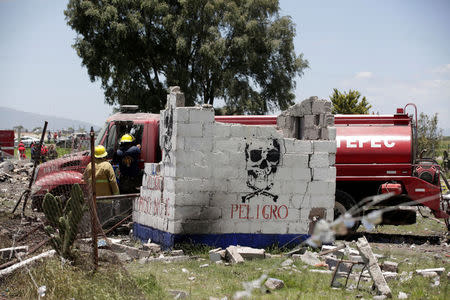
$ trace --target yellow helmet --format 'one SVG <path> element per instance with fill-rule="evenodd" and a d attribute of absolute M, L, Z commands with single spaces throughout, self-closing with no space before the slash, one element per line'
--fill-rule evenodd
<path fill-rule="evenodd" d="M 108 154 L 104 146 L 100 145 L 95 147 L 95 151 L 94 154 L 95 158 L 103 158 L 107 156 Z"/>
<path fill-rule="evenodd" d="M 134 140 L 134 139 L 130 134 L 126 134 L 122 136 L 120 142 L 122 143 L 133 142 Z"/>

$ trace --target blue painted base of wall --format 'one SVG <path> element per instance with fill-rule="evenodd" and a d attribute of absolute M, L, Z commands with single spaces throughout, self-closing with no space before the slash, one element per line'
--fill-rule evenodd
<path fill-rule="evenodd" d="M 306 234 L 260 234 L 238 233 L 212 234 L 174 234 L 163 231 L 137 223 L 133 223 L 133 235 L 145 242 L 149 239 L 153 242 L 160 244 L 164 249 L 171 248 L 176 244 L 186 242 L 198 244 L 205 244 L 210 246 L 226 248 L 230 245 L 236 245 L 247 246 L 257 248 L 264 248 L 277 243 L 280 246 L 294 246 L 299 244 L 310 236 Z"/>

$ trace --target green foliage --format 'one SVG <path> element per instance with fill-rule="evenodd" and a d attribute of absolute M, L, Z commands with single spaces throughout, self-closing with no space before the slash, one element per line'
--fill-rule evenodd
<path fill-rule="evenodd" d="M 83 215 L 83 201 L 84 203 L 83 193 L 79 185 L 76 184 L 72 186 L 71 195 L 64 208 L 60 197 L 55 197 L 49 193 L 45 195 L 42 206 L 45 215 L 48 221 L 49 225 L 45 227 L 45 231 L 51 236 L 51 240 L 55 250 L 64 258 L 73 258 L 73 254 L 72 247 L 78 232 L 78 225 Z"/>
<path fill-rule="evenodd" d="M 364 96 L 360 101 L 361 94 L 355 90 L 349 90 L 349 93 L 345 92 L 341 93 L 336 89 L 334 89 L 333 95 L 329 96 L 333 106 L 332 110 L 333 114 L 368 114 L 369 110 L 372 106 L 368 102 Z"/>
<path fill-rule="evenodd" d="M 436 112 L 433 116 L 429 116 L 423 113 L 420 113 L 417 126 L 417 139 L 418 137 L 417 146 L 417 152 L 419 156 L 422 152 L 425 158 L 426 154 L 427 156 L 435 156 L 442 138 L 442 129 L 438 128 L 438 116 Z"/>
<path fill-rule="evenodd" d="M 259 1 L 237 0 L 115 0 L 94 1 L 70 0 L 65 13 L 68 24 L 78 35 L 74 47 L 88 71 L 91 81 L 100 80 L 105 93 L 105 101 L 109 104 L 138 104 L 143 111 L 157 112 L 164 107 L 168 86 L 178 85 L 185 94 L 186 104 L 203 103 L 214 104 L 214 99 L 222 98 L 231 111 L 247 112 L 261 114 L 276 108 L 286 109 L 293 104 L 294 97 L 295 77 L 301 76 L 308 63 L 301 55 L 295 55 L 293 42 L 295 27 L 290 17 L 280 17 L 278 0 Z"/>

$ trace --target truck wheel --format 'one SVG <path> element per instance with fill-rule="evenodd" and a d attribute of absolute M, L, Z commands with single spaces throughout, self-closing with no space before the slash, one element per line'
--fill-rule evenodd
<path fill-rule="evenodd" d="M 341 215 L 343 214 L 351 208 L 356 205 L 356 203 L 353 197 L 349 194 L 343 191 L 337 189 L 335 195 L 334 220 L 335 219 L 336 219 Z M 360 221 L 356 221 L 353 227 L 348 229 L 349 233 L 355 232 L 358 228 L 360 225 Z"/>

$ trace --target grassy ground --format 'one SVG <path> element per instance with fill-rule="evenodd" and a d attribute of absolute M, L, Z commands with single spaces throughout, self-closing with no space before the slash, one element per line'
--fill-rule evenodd
<path fill-rule="evenodd" d="M 70 154 L 72 150 L 73 149 L 69 148 L 56 147 L 56 150 L 58 154 L 58 157 L 61 157 L 67 154 Z M 26 151 L 25 151 L 27 159 L 30 159 L 31 155 L 31 148 L 26 148 Z M 16 149 L 15 148 L 14 153 L 15 157 L 18 157 L 18 153 L 17 155 L 18 150 Z"/>
<path fill-rule="evenodd" d="M 169 290 L 184 291 L 190 299 L 209 299 L 210 296 L 220 298 L 227 296 L 230 300 L 237 291 L 243 290 L 242 282 L 258 279 L 263 274 L 283 280 L 286 285 L 283 289 L 269 293 L 259 290 L 253 290 L 252 299 L 353 299 L 358 295 L 370 300 L 372 294 L 367 283 L 362 284 L 362 290 L 334 289 L 330 287 L 331 275 L 308 272 L 310 268 L 299 261 L 295 261 L 295 267 L 282 269 L 281 264 L 286 258 L 281 257 L 262 260 L 247 261 L 243 264 L 227 266 L 211 264 L 204 253 L 203 258 L 180 263 L 159 263 L 141 264 L 134 262 L 127 266 L 130 276 L 117 266 L 101 267 L 97 274 L 79 267 L 63 264 L 55 258 L 46 261 L 30 269 L 38 286 L 46 285 L 47 289 L 46 299 L 174 299 Z M 449 292 L 449 280 L 445 274 L 440 277 L 440 286 L 430 287 L 434 280 L 415 275 L 409 281 L 391 280 L 389 284 L 395 299 L 400 291 L 407 293 L 410 299 L 445 299 Z M 392 260 L 399 262 L 399 273 L 413 271 L 420 268 L 442 267 L 442 260 L 420 253 L 414 254 L 389 250 L 384 253 Z M 1 296 L 24 299 L 37 298 L 35 286 L 27 272 L 20 272 L 2 282 Z M 349 280 L 349 285 L 356 286 L 356 282 Z M 208 267 L 200 267 L 208 262 Z"/>

